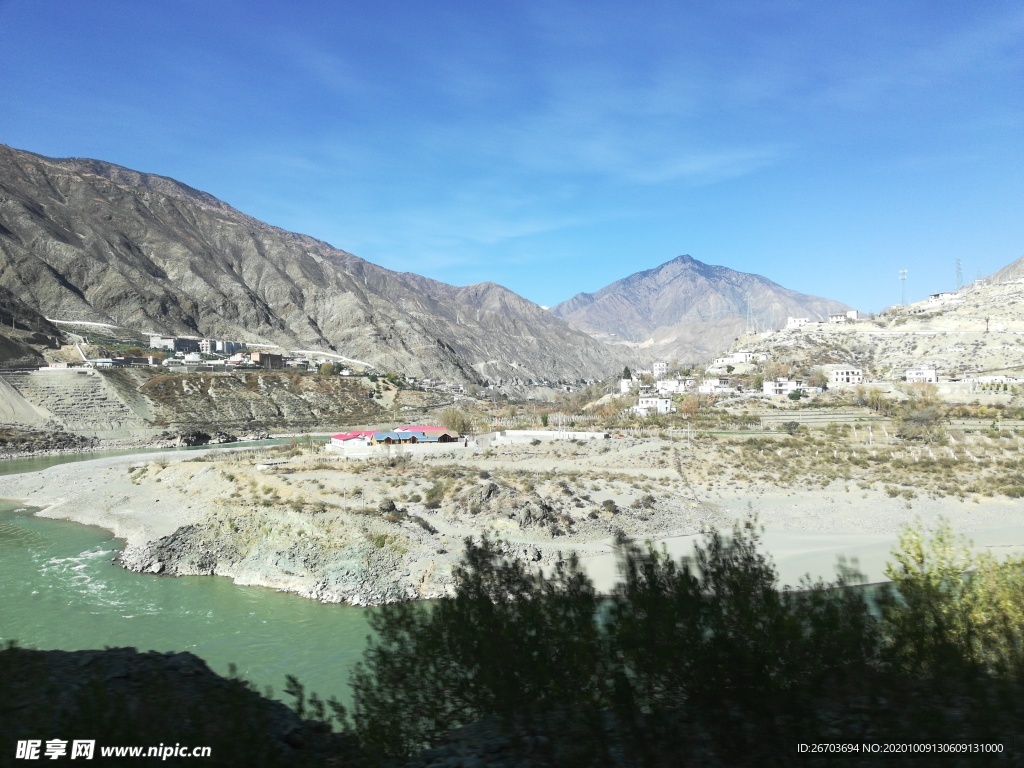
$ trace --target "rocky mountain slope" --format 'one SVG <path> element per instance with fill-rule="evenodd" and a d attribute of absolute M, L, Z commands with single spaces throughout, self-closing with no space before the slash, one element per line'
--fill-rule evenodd
<path fill-rule="evenodd" d="M 999 270 L 986 280 L 989 284 L 993 284 L 1009 282 L 1016 280 L 1024 279 L 1024 255 Z"/>
<path fill-rule="evenodd" d="M 0 368 L 12 368 L 22 366 L 37 366 L 44 362 L 40 349 L 54 346 L 61 335 L 59 330 L 44 317 L 10 291 L 0 285 Z M 0 239 L 2 239 L 4 228 L 0 223 Z"/>
<path fill-rule="evenodd" d="M 0 145 L 0 287 L 51 318 L 114 323 L 143 330 L 220 337 L 251 342 L 269 342 L 291 348 L 333 350 L 342 355 L 417 376 L 437 376 L 463 381 L 510 379 L 576 379 L 603 375 L 622 365 L 619 353 L 570 327 L 538 306 L 493 283 L 456 287 L 412 274 L 389 271 L 311 237 L 284 231 L 249 217 L 217 199 L 169 178 L 145 174 L 95 160 L 47 158 Z"/>
<path fill-rule="evenodd" d="M 656 268 L 636 273 L 613 283 L 592 294 L 582 293 L 552 308 L 552 313 L 575 327 L 603 340 L 623 342 L 642 350 L 645 357 L 675 359 L 683 362 L 706 360 L 727 347 L 748 328 L 748 302 L 751 322 L 760 329 L 784 327 L 788 316 L 827 319 L 828 314 L 850 309 L 842 303 L 789 290 L 761 276 L 703 263 L 684 254 Z"/>
<path fill-rule="evenodd" d="M 380 398 L 371 398 L 375 387 L 364 379 L 333 376 L 304 376 L 289 372 L 237 372 L 188 375 L 162 373 L 157 369 L 123 369 L 93 370 L 72 369 L 60 371 L 12 372 L 0 377 L 0 422 L 28 427 L 49 426 L 99 438 L 116 439 L 154 435 L 162 431 L 221 430 L 242 434 L 269 429 L 324 431 L 344 425 L 378 423 L 394 412 L 418 413 L 413 405 L 407 404 L 402 393 L 380 384 Z"/>
<path fill-rule="evenodd" d="M 837 325 L 811 325 L 800 329 L 779 331 L 767 336 L 741 338 L 735 346 L 767 353 L 775 359 L 784 362 L 852 364 L 873 375 L 885 378 L 902 376 L 907 368 L 936 367 L 943 376 L 1007 373 L 1019 376 L 1024 369 L 1024 283 L 1015 280 L 996 283 L 994 275 L 988 283 L 968 286 L 953 294 L 904 306 L 893 307 L 877 316 Z M 1014 264 L 995 274 L 1005 273 Z"/>

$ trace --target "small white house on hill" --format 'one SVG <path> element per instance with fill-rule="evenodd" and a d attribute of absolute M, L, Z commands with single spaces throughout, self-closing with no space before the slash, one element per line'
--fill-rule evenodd
<path fill-rule="evenodd" d="M 829 387 L 835 387 L 854 386 L 862 384 L 864 380 L 862 369 L 845 366 L 826 366 L 825 369 L 829 379 Z"/>
<path fill-rule="evenodd" d="M 767 395 L 780 396 L 787 396 L 796 390 L 805 388 L 803 381 L 798 379 L 779 378 L 774 380 L 768 380 L 763 382 L 763 393 Z"/>
<path fill-rule="evenodd" d="M 905 373 L 905 380 L 909 383 L 937 383 L 938 380 L 936 368 L 920 368 L 918 369 L 907 369 Z"/>
<path fill-rule="evenodd" d="M 632 410 L 639 415 L 644 416 L 652 414 L 664 415 L 673 412 L 672 402 L 670 398 L 650 397 L 640 397 L 638 405 L 634 406 Z"/>

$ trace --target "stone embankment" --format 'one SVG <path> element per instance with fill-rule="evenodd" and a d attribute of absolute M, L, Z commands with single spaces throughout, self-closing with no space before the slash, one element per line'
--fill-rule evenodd
<path fill-rule="evenodd" d="M 332 376 L 303 375 L 291 372 L 245 372 L 198 374 L 170 374 L 157 369 L 46 369 L 38 371 L 4 371 L 0 377 L 0 423 L 30 427 L 56 427 L 86 436 L 108 440 L 147 439 L 167 430 L 175 434 L 232 432 L 246 434 L 282 428 L 291 431 L 325 431 L 346 424 L 380 423 L 388 393 L 365 380 Z"/>
<path fill-rule="evenodd" d="M 146 421 L 124 403 L 102 374 L 89 370 L 4 373 L 4 379 L 22 398 L 65 429 L 84 435 L 113 438 L 138 436 L 149 427 Z"/>
<path fill-rule="evenodd" d="M 286 427 L 292 430 L 334 428 L 341 424 L 376 423 L 382 419 L 383 411 L 379 403 L 370 397 L 373 392 L 372 385 L 364 379 L 352 379 L 336 376 L 303 375 L 291 372 L 249 372 L 194 374 L 155 374 L 149 371 L 122 369 L 109 374 L 123 390 L 133 391 L 146 399 L 157 420 L 176 430 L 217 428 L 232 431 Z"/>

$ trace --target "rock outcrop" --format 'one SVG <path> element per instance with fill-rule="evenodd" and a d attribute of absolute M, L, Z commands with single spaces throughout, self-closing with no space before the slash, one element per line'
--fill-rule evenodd
<path fill-rule="evenodd" d="M 159 369 L 67 369 L 8 372 L 0 380 L 0 423 L 34 427 L 51 425 L 80 434 L 107 439 L 155 436 L 168 429 L 175 432 L 174 444 L 201 444 L 178 438 L 198 430 L 207 434 L 203 442 L 232 442 L 225 430 L 244 435 L 265 436 L 270 428 L 301 430 L 331 429 L 343 424 L 376 423 L 384 417 L 384 410 L 361 379 L 273 372 L 216 373 L 187 375 L 162 373 Z"/>

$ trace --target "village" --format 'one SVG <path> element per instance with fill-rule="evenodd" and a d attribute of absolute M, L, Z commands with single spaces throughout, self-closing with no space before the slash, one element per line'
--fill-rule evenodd
<path fill-rule="evenodd" d="M 946 402 L 1009 403 L 1022 381 L 1007 371 L 972 371 L 919 360 L 913 367 L 877 367 L 848 353 L 844 362 L 820 362 L 836 356 L 795 346 L 843 330 L 869 332 L 879 323 L 852 310 L 820 320 L 789 316 L 784 328 L 747 335 L 729 351 L 700 366 L 667 359 L 656 360 L 649 368 L 626 368 L 618 378 L 601 381 L 484 380 L 477 384 L 378 371 L 372 364 L 335 353 L 288 350 L 221 338 L 136 333 L 114 327 L 64 322 L 73 343 L 38 372 L 140 368 L 187 376 L 231 373 L 288 372 L 364 381 L 364 398 L 381 398 L 378 381 L 407 392 L 421 391 L 447 397 L 441 403 L 476 412 L 476 422 L 456 430 L 451 424 L 420 429 L 410 425 L 336 434 L 329 443 L 353 456 L 380 445 L 426 446 L 450 444 L 487 430 L 543 428 L 527 439 L 549 439 L 553 431 L 540 422 L 540 410 L 567 414 L 566 421 L 606 430 L 681 413 L 685 417 L 716 410 L 787 411 L 865 400 L 864 391 L 899 403 L 907 397 L 908 388 L 928 384 Z M 962 295 L 943 293 L 911 306 L 895 308 L 901 318 L 922 316 L 924 308 L 951 307 L 963 302 Z M 148 338 L 148 351 L 141 348 Z"/>

